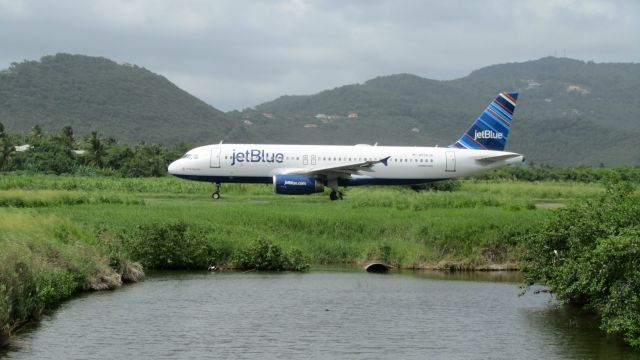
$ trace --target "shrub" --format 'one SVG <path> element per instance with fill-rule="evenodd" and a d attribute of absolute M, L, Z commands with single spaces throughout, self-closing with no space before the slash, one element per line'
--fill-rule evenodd
<path fill-rule="evenodd" d="M 0 338 L 8 335 L 16 328 L 27 321 L 38 318 L 44 309 L 53 307 L 83 288 L 88 278 L 99 268 L 103 269 L 102 264 L 95 263 L 94 254 L 86 253 L 87 249 L 80 246 L 72 245 L 66 250 L 56 247 L 59 245 L 41 246 L 35 243 L 29 243 L 27 248 L 17 249 L 5 249 L 0 259 Z"/>
<path fill-rule="evenodd" d="M 461 186 L 460 182 L 456 180 L 444 180 L 442 181 L 436 181 L 428 183 L 415 185 L 411 185 L 410 188 L 415 191 L 419 192 L 420 191 L 441 191 L 452 192 L 460 190 Z"/>
<path fill-rule="evenodd" d="M 281 247 L 265 239 L 259 239 L 247 247 L 239 251 L 236 256 L 235 261 L 236 266 L 240 269 L 247 270 L 272 271 L 304 271 L 308 270 L 309 266 L 306 259 L 300 250 L 296 249 L 288 253 L 284 252 Z"/>
<path fill-rule="evenodd" d="M 189 269 L 205 269 L 210 265 L 218 262 L 226 255 L 223 250 L 215 247 L 207 238 L 206 233 L 200 229 L 190 228 L 182 221 L 167 224 L 157 223 L 137 226 L 132 233 L 125 235 L 125 245 L 129 255 L 133 260 L 138 261 L 146 268 L 155 269 L 172 269 L 176 270 Z"/>
<path fill-rule="evenodd" d="M 640 198 L 629 183 L 608 180 L 606 193 L 598 199 L 580 203 L 576 203 L 558 211 L 552 220 L 535 232 L 525 238 L 527 248 L 524 257 L 525 264 L 524 272 L 526 286 L 537 282 L 545 283 L 550 287 L 560 301 L 583 306 L 601 315 L 602 327 L 605 331 L 622 333 L 630 344 L 640 346 L 640 259 Z"/>
<path fill-rule="evenodd" d="M 634 229 L 599 241 L 595 250 L 586 257 L 584 263 L 584 271 L 579 272 L 577 284 L 581 287 L 580 291 L 592 300 L 592 305 L 602 314 L 602 328 L 609 332 L 623 333 L 627 342 L 634 346 L 640 347 L 640 229 Z"/>

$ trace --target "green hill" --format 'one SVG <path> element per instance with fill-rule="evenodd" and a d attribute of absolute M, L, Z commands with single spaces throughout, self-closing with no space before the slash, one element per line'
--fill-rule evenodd
<path fill-rule="evenodd" d="M 50 132 L 71 124 L 76 133 L 85 134 L 93 130 L 129 143 L 145 142 L 168 144 L 179 143 L 247 142 L 343 144 L 374 143 L 385 145 L 446 146 L 455 140 L 499 91 L 519 91 L 520 97 L 507 150 L 522 152 L 533 162 L 564 166 L 604 164 L 608 166 L 640 165 L 640 81 L 640 64 L 608 64 L 549 57 L 527 62 L 495 65 L 480 69 L 463 78 L 449 81 L 437 81 L 406 74 L 379 77 L 361 84 L 347 85 L 307 96 L 285 96 L 244 111 L 223 113 L 182 90 L 163 77 L 135 65 L 119 64 L 105 58 L 63 54 L 59 54 L 14 64 L 8 69 L 0 72 L 0 121 L 12 132 L 25 132 L 37 123 Z M 350 112 L 357 113 L 357 118 L 347 118 Z"/>
<path fill-rule="evenodd" d="M 640 86 L 640 64 L 600 64 L 569 59 L 548 57 L 529 62 L 494 65 L 475 71 L 466 77 L 450 81 L 437 81 L 406 74 L 384 76 L 359 84 L 344 86 L 309 96 L 285 96 L 236 115 L 253 123 L 252 127 L 273 142 L 323 143 L 327 144 L 378 143 L 386 145 L 447 145 L 454 141 L 499 91 L 517 91 L 521 94 L 507 150 L 522 152 L 532 161 L 565 166 L 604 164 L 608 166 L 640 165 L 640 96 L 636 93 Z M 347 119 L 348 112 L 356 112 L 359 116 L 355 119 Z M 330 119 L 315 116 L 319 114 L 336 115 Z"/>
<path fill-rule="evenodd" d="M 105 58 L 63 54 L 42 57 L 39 61 L 25 61 L 21 63 L 13 63 L 9 69 L 0 72 L 0 120 L 11 132 L 25 132 L 37 123 L 45 130 L 56 131 L 67 125 L 71 125 L 76 133 L 84 134 L 96 129 L 102 134 L 132 143 L 145 142 L 170 144 L 182 142 L 207 143 L 216 142 L 224 138 L 229 141 L 254 141 L 258 138 L 249 130 L 237 126 L 227 115 L 180 89 L 165 78 L 135 65 L 119 64 Z"/>

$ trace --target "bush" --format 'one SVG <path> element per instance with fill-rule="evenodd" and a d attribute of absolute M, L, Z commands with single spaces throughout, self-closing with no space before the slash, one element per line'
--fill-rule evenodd
<path fill-rule="evenodd" d="M 584 271 L 579 272 L 577 284 L 581 287 L 580 291 L 593 300 L 593 306 L 602 314 L 602 327 L 605 331 L 625 334 L 625 340 L 634 346 L 640 347 L 640 229 L 635 229 L 599 241 L 596 249 L 585 258 L 584 265 Z"/>
<path fill-rule="evenodd" d="M 524 272 L 526 285 L 531 285 L 537 282 L 547 284 L 562 302 L 583 306 L 601 315 L 603 329 L 609 332 L 618 332 L 624 334 L 626 341 L 635 346 L 640 346 L 640 250 L 640 198 L 630 184 L 613 180 L 607 183 L 607 192 L 598 199 L 572 205 L 557 212 L 555 217 L 538 231 L 525 238 L 527 248 L 524 257 L 525 265 Z"/>
<path fill-rule="evenodd" d="M 300 250 L 296 249 L 289 253 L 285 253 L 280 246 L 265 239 L 259 239 L 248 247 L 239 251 L 235 259 L 235 264 L 239 269 L 248 270 L 271 271 L 304 271 L 308 270 L 309 266 L 306 259 Z"/>
<path fill-rule="evenodd" d="M 457 180 L 444 180 L 442 181 L 436 181 L 428 183 L 415 185 L 410 185 L 411 189 L 418 192 L 421 191 L 441 191 L 452 192 L 460 190 L 462 184 Z"/>
<path fill-rule="evenodd" d="M 130 257 L 135 261 L 139 261 L 145 268 L 156 269 L 172 269 L 176 270 L 197 269 L 205 269 L 209 266 L 217 263 L 225 257 L 225 251 L 215 247 L 207 238 L 206 233 L 199 229 L 190 228 L 183 222 L 179 221 L 174 223 L 164 224 L 158 223 L 137 226 L 132 233 L 125 235 L 125 246 Z"/>
<path fill-rule="evenodd" d="M 30 320 L 38 318 L 45 309 L 55 306 L 76 292 L 86 287 L 89 279 L 95 272 L 105 269 L 104 265 L 96 262 L 99 258 L 92 251 L 80 244 L 71 244 L 66 246 L 50 243 L 44 246 L 30 241 L 26 247 L 4 248 L 0 260 L 0 338 L 7 336 L 16 328 Z"/>
<path fill-rule="evenodd" d="M 636 182 L 640 182 L 640 167 L 606 168 L 583 167 L 563 168 L 558 168 L 542 165 L 529 166 L 507 167 L 494 170 L 473 176 L 473 178 L 480 180 L 509 180 L 532 181 L 574 181 L 584 183 L 589 183 L 601 181 L 610 176 L 616 176 L 625 181 Z"/>

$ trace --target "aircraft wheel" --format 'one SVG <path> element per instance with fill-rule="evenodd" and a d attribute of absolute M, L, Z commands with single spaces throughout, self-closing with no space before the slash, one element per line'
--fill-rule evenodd
<path fill-rule="evenodd" d="M 338 198 L 341 200 L 343 200 L 343 193 L 339 191 L 338 192 Z"/>
<path fill-rule="evenodd" d="M 214 192 L 212 193 L 212 197 L 215 201 L 216 200 L 220 198 L 220 191 L 221 185 L 219 182 L 215 182 L 217 183 L 214 183 Z"/>
<path fill-rule="evenodd" d="M 333 190 L 330 194 L 330 198 L 333 202 L 334 201 L 338 199 L 338 196 L 336 192 L 334 191 Z"/>

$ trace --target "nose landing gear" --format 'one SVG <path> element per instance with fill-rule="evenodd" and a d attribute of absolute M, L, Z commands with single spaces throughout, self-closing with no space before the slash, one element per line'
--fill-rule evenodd
<path fill-rule="evenodd" d="M 341 200 L 343 199 L 343 195 L 342 192 L 334 190 L 330 193 L 330 198 L 332 201 L 339 200 L 337 199 Z"/>
<path fill-rule="evenodd" d="M 212 192 L 212 197 L 214 200 L 218 200 L 220 197 L 220 191 L 221 185 L 220 183 L 216 183 L 214 184 L 215 188 L 213 194 Z"/>

